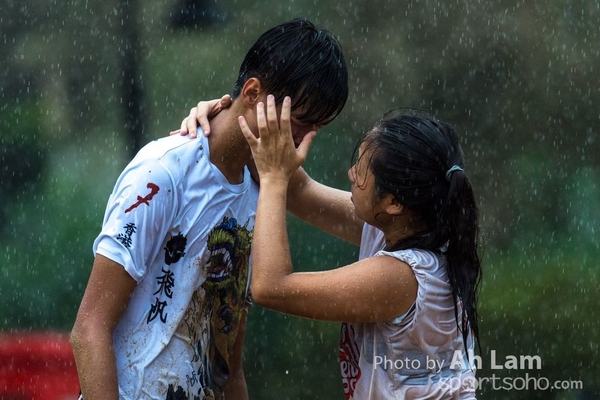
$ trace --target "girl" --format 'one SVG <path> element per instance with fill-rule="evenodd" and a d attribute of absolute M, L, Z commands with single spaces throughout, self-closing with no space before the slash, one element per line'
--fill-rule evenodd
<path fill-rule="evenodd" d="M 290 98 L 284 99 L 278 120 L 275 99 L 269 95 L 265 112 L 263 102 L 257 105 L 258 132 L 252 132 L 242 116 L 238 121 L 251 148 L 260 178 L 260 191 L 253 243 L 252 297 L 262 306 L 285 313 L 315 319 L 342 322 L 340 363 L 346 399 L 475 399 L 474 369 L 468 362 L 478 331 L 476 294 L 481 274 L 481 267 L 477 251 L 478 215 L 471 184 L 463 169 L 464 159 L 455 131 L 450 125 L 431 117 L 405 113 L 384 115 L 360 141 L 355 163 L 347 173 L 352 186 L 351 193 L 324 186 L 311 179 L 299 166 L 305 161 L 314 133 L 310 131 L 296 149 L 290 125 Z M 328 232 L 360 246 L 360 260 L 350 265 L 321 272 L 293 273 L 286 226 L 286 208 L 300 218 Z"/>

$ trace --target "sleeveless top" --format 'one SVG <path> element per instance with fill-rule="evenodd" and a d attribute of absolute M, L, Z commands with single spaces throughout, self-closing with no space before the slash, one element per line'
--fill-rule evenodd
<path fill-rule="evenodd" d="M 446 270 L 446 261 L 443 255 L 428 251 L 413 249 L 388 252 L 383 250 L 385 243 L 383 233 L 371 225 L 365 224 L 361 240 L 360 259 L 375 256 L 387 256 L 394 257 L 406 263 L 412 268 L 418 283 L 417 299 L 407 313 L 390 321 L 374 323 L 343 323 L 340 344 L 340 363 L 346 399 L 475 399 L 475 368 L 470 364 L 468 355 L 472 356 L 474 342 L 470 333 L 468 339 L 468 350 L 464 346 L 463 339 L 455 318 L 451 289 Z M 459 318 L 463 315 L 459 305 Z"/>

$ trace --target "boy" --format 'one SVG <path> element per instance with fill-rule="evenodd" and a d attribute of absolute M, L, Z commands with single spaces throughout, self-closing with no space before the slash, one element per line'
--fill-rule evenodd
<path fill-rule="evenodd" d="M 238 124 L 238 116 L 244 116 L 256 132 L 256 105 L 272 93 L 280 104 L 286 94 L 292 97 L 292 129 L 297 143 L 310 131 L 315 131 L 335 118 L 343 108 L 348 94 L 346 66 L 340 45 L 329 32 L 317 29 L 307 20 L 294 20 L 275 27 L 264 33 L 246 54 L 232 93 L 233 103 L 211 121 L 212 136 L 193 141 L 177 135 L 155 141 L 144 147 L 121 174 L 109 199 L 102 230 L 94 244 L 95 260 L 71 335 L 83 397 L 87 400 L 124 398 L 129 399 L 245 399 L 247 392 L 241 358 L 245 331 L 251 263 L 250 251 L 259 186 L 251 179 L 246 165 L 251 161 L 251 152 Z"/>

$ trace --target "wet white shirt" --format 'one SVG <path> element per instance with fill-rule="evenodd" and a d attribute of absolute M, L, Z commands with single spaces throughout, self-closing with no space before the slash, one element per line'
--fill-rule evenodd
<path fill-rule="evenodd" d="M 259 189 L 246 169 L 242 185 L 231 185 L 209 159 L 208 139 L 200 134 L 197 140 L 176 136 L 160 139 L 145 146 L 121 174 L 109 199 L 101 232 L 94 244 L 94 252 L 105 256 L 122 265 L 137 284 L 127 308 L 114 333 L 114 346 L 116 355 L 120 397 L 124 399 L 166 399 L 168 394 L 180 398 L 211 398 L 227 380 L 229 359 L 238 331 L 240 319 L 246 308 L 251 264 L 250 249 Z"/>
<path fill-rule="evenodd" d="M 340 347 L 340 363 L 346 399 L 441 399 L 475 399 L 474 369 L 469 366 L 461 334 L 456 323 L 451 288 L 448 282 L 444 257 L 429 251 L 417 250 L 405 250 L 389 252 L 383 250 L 385 244 L 383 232 L 365 223 L 361 240 L 360 259 L 382 255 L 394 257 L 408 264 L 414 272 L 418 283 L 417 299 L 414 305 L 406 314 L 391 321 L 379 323 L 343 323 Z M 473 339 L 469 337 L 469 348 L 473 348 Z M 460 359 L 466 361 L 461 365 L 455 361 Z"/>

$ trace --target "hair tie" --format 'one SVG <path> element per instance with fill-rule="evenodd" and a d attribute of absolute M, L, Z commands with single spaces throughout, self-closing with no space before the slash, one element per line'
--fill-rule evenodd
<path fill-rule="evenodd" d="M 448 181 L 450 181 L 450 177 L 453 172 L 458 171 L 464 171 L 464 169 L 457 165 L 453 165 L 445 174 L 447 182 Z"/>

